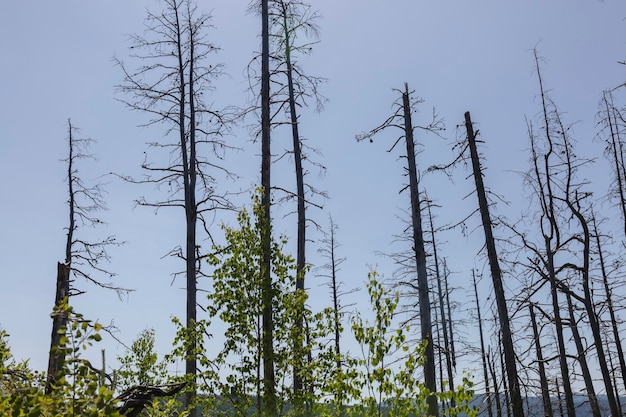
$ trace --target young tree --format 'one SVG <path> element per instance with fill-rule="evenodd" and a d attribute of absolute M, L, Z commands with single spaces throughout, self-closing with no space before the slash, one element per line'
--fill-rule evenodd
<path fill-rule="evenodd" d="M 116 275 L 104 266 L 109 260 L 108 247 L 122 245 L 124 242 L 118 242 L 114 236 L 108 236 L 100 240 L 92 241 L 83 236 L 83 231 L 88 228 L 92 229 L 105 224 L 98 215 L 107 209 L 104 198 L 105 188 L 103 183 L 88 184 L 79 173 L 80 162 L 96 159 L 90 152 L 90 147 L 96 140 L 77 137 L 78 130 L 68 119 L 68 157 L 63 161 L 67 163 L 68 205 L 68 222 L 65 246 L 65 261 L 57 263 L 57 275 L 54 307 L 59 307 L 68 301 L 69 297 L 82 294 L 86 291 L 76 285 L 76 279 L 84 279 L 100 287 L 114 290 L 120 295 L 128 290 L 98 278 L 98 274 L 110 278 Z M 63 334 L 62 329 L 67 327 L 67 317 L 62 314 L 63 310 L 57 308 L 52 315 L 53 320 L 47 373 L 46 392 L 50 393 L 54 386 L 55 381 L 63 367 L 65 352 L 59 348 Z"/>
<path fill-rule="evenodd" d="M 225 381 L 218 384 L 218 390 L 230 403 L 237 413 L 244 415 L 254 406 L 258 414 L 265 415 L 267 411 L 263 370 L 265 347 L 263 320 L 265 295 L 263 271 L 260 267 L 264 249 L 261 240 L 265 224 L 263 220 L 263 206 L 257 198 L 251 215 L 245 209 L 238 214 L 239 229 L 224 227 L 226 242 L 225 246 L 216 246 L 208 261 L 214 266 L 214 291 L 208 296 L 210 313 L 224 322 L 226 326 L 224 346 L 216 359 L 217 363 L 224 366 Z M 293 339 L 301 334 L 294 328 L 302 311 L 307 323 L 314 327 L 317 321 L 305 308 L 306 296 L 302 293 L 289 290 L 295 283 L 297 266 L 293 258 L 284 254 L 283 247 L 287 240 L 282 236 L 280 241 L 272 240 L 271 252 L 272 280 L 270 296 L 273 315 L 273 364 L 277 381 L 275 403 L 278 413 L 282 414 L 287 406 L 300 399 L 301 394 L 292 390 L 286 376 L 300 356 L 307 357 L 312 351 L 300 352 Z M 314 380 L 309 374 L 307 369 L 307 380 Z M 307 398 L 306 401 L 314 402 L 316 398 Z M 309 345 L 316 343 L 310 340 Z"/>
<path fill-rule="evenodd" d="M 211 24 L 211 16 L 200 12 L 193 0 L 164 0 L 164 9 L 158 13 L 149 12 L 145 22 L 146 36 L 132 35 L 131 57 L 141 61 L 138 69 L 132 70 L 120 60 L 115 60 L 124 73 L 124 81 L 117 89 L 130 98 L 122 100 L 129 108 L 149 114 L 151 119 L 144 125 L 163 124 L 167 129 L 163 140 L 150 143 L 150 148 L 167 152 L 170 158 L 163 162 L 149 163 L 147 155 L 142 165 L 146 173 L 142 179 L 124 178 L 131 182 L 154 185 L 158 189 L 166 189 L 165 198 L 152 200 L 141 197 L 136 203 L 157 210 L 166 207 L 175 207 L 185 212 L 185 244 L 172 250 L 171 254 L 182 258 L 185 262 L 186 304 L 186 327 L 191 333 L 197 321 L 197 280 L 201 274 L 198 253 L 199 243 L 198 228 L 210 236 L 211 215 L 217 210 L 233 208 L 226 193 L 218 192 L 215 185 L 219 176 L 232 177 L 231 173 L 219 163 L 229 146 L 222 139 L 227 123 L 225 112 L 213 108 L 207 97 L 212 88 L 212 82 L 222 73 L 222 65 L 209 61 L 209 57 L 219 49 L 209 41 L 207 32 Z M 197 371 L 197 359 L 194 354 L 195 346 L 192 342 L 188 347 L 186 362 L 186 373 L 193 382 Z M 188 394 L 187 403 L 195 396 L 193 392 Z"/>

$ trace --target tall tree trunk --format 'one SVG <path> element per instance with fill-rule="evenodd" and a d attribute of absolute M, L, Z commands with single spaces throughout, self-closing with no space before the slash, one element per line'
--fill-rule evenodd
<path fill-rule="evenodd" d="M 553 417 L 553 412 L 551 404 L 550 394 L 546 372 L 545 367 L 545 363 L 543 355 L 542 348 L 540 341 L 540 336 L 537 325 L 536 316 L 534 310 L 533 303 L 529 304 L 529 309 L 533 334 L 539 374 L 540 380 L 540 386 L 542 397 L 542 401 L 544 413 L 544 417 Z"/>
<path fill-rule="evenodd" d="M 186 245 L 185 250 L 186 272 L 186 325 L 189 337 L 186 355 L 186 373 L 192 380 L 192 389 L 186 395 L 186 401 L 187 407 L 195 401 L 196 393 L 197 357 L 196 348 L 197 344 L 195 331 L 197 318 L 196 306 L 197 302 L 196 239 L 197 208 L 196 201 L 196 130 L 194 92 L 194 47 L 193 30 L 189 21 L 189 57 L 187 101 L 185 98 L 185 68 L 182 56 L 182 35 L 179 30 L 179 60 L 181 103 L 179 117 L 180 146 L 183 165 L 185 210 L 186 218 Z M 189 107 L 189 129 L 185 130 L 186 122 L 186 101 Z M 198 409 L 194 406 L 190 411 L 190 417 L 198 416 Z M 179 22 L 176 27 L 181 27 Z"/>
<path fill-rule="evenodd" d="M 624 183 L 626 180 L 626 165 L 624 162 L 624 158 L 622 146 L 622 141 L 620 137 L 620 131 L 615 114 L 617 110 L 614 105 L 611 92 L 604 92 L 602 101 L 605 107 L 606 115 L 606 124 L 609 129 L 609 133 L 610 139 L 607 140 L 609 157 L 612 163 L 616 182 L 615 186 L 619 196 L 619 204 L 621 211 L 624 235 L 626 236 L 626 188 Z"/>
<path fill-rule="evenodd" d="M 425 385 L 431 394 L 427 399 L 429 416 L 439 416 L 436 393 L 436 378 L 435 361 L 432 331 L 431 312 L 425 250 L 424 243 L 416 166 L 410 101 L 408 87 L 405 83 L 405 92 L 403 93 L 404 125 L 407 153 L 413 234 L 413 242 L 416 262 L 419 300 L 421 335 L 422 341 L 426 342 L 426 346 L 424 362 L 424 371 Z"/>
<path fill-rule="evenodd" d="M 474 177 L 483 227 L 485 235 L 487 251 L 493 284 L 502 336 L 506 371 L 512 405 L 513 417 L 524 417 L 523 405 L 519 383 L 510 323 L 502 279 L 502 275 L 497 254 L 487 199 L 482 177 L 482 170 L 480 164 L 473 127 L 469 112 L 465 112 L 465 119 Z"/>
<path fill-rule="evenodd" d="M 290 120 L 292 131 L 293 146 L 297 192 L 297 236 L 296 275 L 296 292 L 305 290 L 304 284 L 306 261 L 305 256 L 306 234 L 306 220 L 304 186 L 304 176 L 302 164 L 302 160 L 301 143 L 299 133 L 299 126 L 293 78 L 293 71 L 291 59 L 291 46 L 290 31 L 288 25 L 288 12 L 286 2 L 281 2 L 285 44 L 285 60 L 287 72 Z M 303 335 L 303 314 L 300 310 L 297 315 L 296 323 L 295 348 L 296 355 L 301 355 L 303 351 L 302 341 L 304 340 Z M 297 396 L 302 389 L 303 383 L 302 378 L 300 361 L 305 359 L 301 357 L 295 358 L 294 373 L 294 391 Z"/>
<path fill-rule="evenodd" d="M 492 404 L 492 400 L 490 392 L 490 385 L 488 373 L 487 360 L 487 354 L 485 350 L 484 336 L 482 324 L 482 320 L 479 299 L 477 290 L 477 286 L 475 272 L 472 268 L 472 275 L 474 292 L 476 304 L 477 312 L 477 316 L 479 331 L 481 351 L 481 359 L 483 367 L 483 376 L 485 387 L 485 392 L 487 404 L 488 417 L 493 417 Z"/>
<path fill-rule="evenodd" d="M 448 327 L 449 338 L 450 348 L 450 352 L 452 368 L 456 370 L 456 364 L 455 339 L 453 329 L 453 325 L 451 309 L 450 296 L 450 291 L 448 285 L 448 279 L 450 272 L 447 266 L 446 260 L 444 257 L 443 262 L 443 271 L 445 300 L 446 304 L 447 313 L 448 321 L 447 319 Z"/>
<path fill-rule="evenodd" d="M 269 44 L 269 11 L 268 0 L 261 0 L 262 33 L 261 84 L 261 139 L 262 145 L 261 160 L 261 176 L 262 196 L 261 203 L 263 211 L 261 221 L 261 236 L 262 256 L 260 269 L 262 278 L 262 292 L 263 310 L 262 314 L 263 334 L 263 371 L 264 391 L 263 412 L 266 417 L 273 417 L 277 416 L 274 364 L 273 329 L 273 311 L 272 306 L 273 294 L 271 270 L 271 183 L 270 179 L 271 159 L 270 134 L 271 134 L 270 97 Z"/>
<path fill-rule="evenodd" d="M 559 362 L 566 407 L 568 417 L 575 417 L 576 414 L 569 374 L 569 367 L 567 361 L 567 353 L 564 340 L 562 319 L 561 318 L 557 287 L 557 280 L 554 267 L 554 255 L 550 246 L 550 242 L 548 237 L 544 237 L 548 263 L 547 262 L 548 276 L 550 283 L 551 298 L 554 317 L 554 323 L 557 337 L 558 355 Z"/>
<path fill-rule="evenodd" d="M 617 350 L 617 353 L 624 389 L 626 389 L 626 359 L 624 354 L 617 319 L 614 308 L 612 298 L 612 291 L 608 279 L 608 274 L 606 268 L 599 232 L 597 226 L 595 217 L 591 220 L 593 221 L 594 233 L 596 240 L 598 257 L 602 275 L 607 305 L 611 321 L 611 326 L 613 335 L 613 339 Z"/>
<path fill-rule="evenodd" d="M 440 273 L 438 253 L 433 219 L 430 201 L 427 205 L 428 217 L 431 234 L 435 272 L 437 282 L 439 306 L 440 321 L 442 329 L 444 345 L 444 354 L 446 362 L 448 385 L 451 392 L 454 393 L 454 388 L 453 369 L 450 344 L 448 334 L 447 322 L 451 320 L 451 317 L 446 317 L 445 306 L 445 298 L 447 294 L 443 294 L 442 283 L 443 278 Z M 453 395 L 450 400 L 450 406 L 455 408 L 456 404 Z M 440 368 L 444 368 L 441 364 Z"/>
<path fill-rule="evenodd" d="M 498 386 L 498 380 L 493 363 L 492 357 L 490 349 L 487 356 L 487 361 L 490 372 L 492 377 L 494 389 L 494 398 L 496 406 L 496 417 L 503 417 L 502 407 L 500 394 Z"/>
<path fill-rule="evenodd" d="M 608 402 L 612 417 L 620 417 L 619 408 L 615 399 L 615 390 L 612 384 L 610 373 L 607 363 L 603 345 L 600 326 L 593 301 L 590 286 L 590 266 L 591 236 L 587 220 L 580 210 L 578 196 L 575 202 L 571 201 L 568 194 L 567 203 L 572 213 L 577 219 L 583 231 L 583 265 L 581 271 L 584 296 L 583 303 L 585 307 L 594 340 L 601 372 L 605 387 L 607 402 Z"/>
<path fill-rule="evenodd" d="M 569 324 L 577 350 L 577 358 L 581 367 L 583 378 L 589 401 L 592 414 L 595 417 L 600 417 L 601 414 L 590 371 L 586 358 L 586 354 L 578 328 L 574 312 L 574 308 L 570 294 L 566 292 L 566 297 L 568 305 L 569 320 Z"/>

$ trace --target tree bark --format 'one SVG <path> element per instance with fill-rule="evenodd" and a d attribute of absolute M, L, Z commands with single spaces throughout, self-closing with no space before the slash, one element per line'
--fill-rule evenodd
<path fill-rule="evenodd" d="M 539 374 L 540 380 L 540 388 L 542 396 L 542 401 L 544 413 L 544 417 L 553 417 L 553 412 L 551 404 L 550 394 L 543 355 L 542 348 L 540 341 L 540 336 L 537 325 L 536 316 L 534 311 L 533 304 L 529 304 L 529 309 L 533 334 Z"/>
<path fill-rule="evenodd" d="M 444 348 L 444 353 L 446 364 L 449 390 L 454 394 L 454 385 L 452 355 L 448 332 L 448 322 L 451 321 L 451 316 L 446 316 L 445 299 L 448 294 L 443 294 L 442 283 L 443 278 L 440 273 L 439 262 L 433 219 L 430 202 L 427 205 L 429 225 L 430 227 L 433 250 L 433 254 L 438 293 L 440 321 L 442 329 Z M 450 400 L 450 406 L 455 408 L 456 404 L 453 395 Z M 444 368 L 441 364 L 439 368 Z"/>
<path fill-rule="evenodd" d="M 64 361 L 64 355 L 58 351 L 62 335 L 60 331 L 67 326 L 67 317 L 62 313 L 57 313 L 53 314 L 53 321 L 48 366 L 45 390 L 46 394 L 50 394 L 59 372 L 62 369 Z M 55 306 L 57 307 L 61 305 L 64 299 L 68 296 L 69 290 L 69 271 L 64 263 L 57 262 L 57 272 L 55 298 Z"/>
<path fill-rule="evenodd" d="M 274 364 L 273 329 L 273 311 L 272 307 L 273 295 L 273 290 L 271 270 L 271 182 L 270 178 L 271 162 L 271 153 L 270 138 L 271 130 L 270 97 L 269 44 L 269 0 L 261 0 L 262 35 L 261 80 L 261 143 L 262 147 L 261 156 L 261 176 L 262 198 L 261 238 L 262 256 L 260 268 L 262 279 L 262 290 L 263 308 L 262 317 L 263 335 L 262 339 L 263 361 L 263 381 L 264 385 L 263 400 L 263 414 L 267 417 L 273 417 L 277 415 Z"/>
<path fill-rule="evenodd" d="M 419 309 L 420 313 L 421 339 L 426 343 L 424 363 L 424 371 L 425 385 L 431 394 L 427 399 L 429 416 L 439 416 L 436 392 L 436 380 L 435 359 L 432 332 L 431 312 L 425 250 L 424 243 L 416 166 L 410 101 L 408 87 L 405 83 L 405 92 L 403 93 L 404 125 L 407 153 L 413 235 L 413 242 L 417 272 Z"/>
<path fill-rule="evenodd" d="M 293 146 L 295 169 L 297 192 L 297 241 L 296 270 L 296 292 L 305 290 L 304 284 L 306 261 L 305 257 L 306 235 L 306 213 L 304 189 L 304 176 L 302 164 L 302 158 L 301 143 L 299 133 L 299 126 L 293 78 L 293 72 L 291 58 L 291 44 L 290 31 L 288 25 L 287 7 L 285 3 L 281 3 L 283 23 L 285 47 L 285 61 L 287 69 L 288 95 L 290 118 L 292 133 Z M 298 356 L 303 352 L 303 314 L 301 310 L 297 315 L 296 323 L 295 348 L 294 350 Z M 294 391 L 296 394 L 302 390 L 303 385 L 300 362 L 303 358 L 295 358 L 294 375 Z"/>
<path fill-rule="evenodd" d="M 607 298 L 607 308 L 609 312 L 614 342 L 617 350 L 618 361 L 619 361 L 623 385 L 626 390 L 626 360 L 623 349 L 619 329 L 619 327 L 612 299 L 612 291 L 609 284 L 608 275 L 605 262 L 596 221 L 594 216 L 593 220 L 594 233 L 596 240 L 597 250 L 606 298 Z"/>
<path fill-rule="evenodd" d="M 469 112 L 465 112 L 465 119 L 474 177 L 483 227 L 485 235 L 487 251 L 493 284 L 502 336 L 506 370 L 512 405 L 513 417 L 524 417 L 523 405 L 518 377 L 510 323 L 502 279 L 502 275 L 497 254 L 487 199 L 482 177 L 482 172 L 479 159 L 473 127 Z"/>
<path fill-rule="evenodd" d="M 492 404 L 492 400 L 490 392 L 490 385 L 488 373 L 487 360 L 487 354 L 485 349 L 484 336 L 482 324 L 482 320 L 477 288 L 476 278 L 474 269 L 472 269 L 472 275 L 474 292 L 476 304 L 477 312 L 477 316 L 479 331 L 481 351 L 481 358 L 483 369 L 483 376 L 485 387 L 485 393 L 487 404 L 488 417 L 493 417 Z M 495 385 L 495 379 L 494 382 Z"/>
<path fill-rule="evenodd" d="M 591 375 L 587 361 L 585 351 L 576 321 L 572 299 L 570 294 L 566 292 L 566 297 L 568 306 L 569 320 L 569 324 L 577 350 L 577 358 L 581 367 L 583 378 L 589 401 L 592 414 L 595 417 L 600 417 L 601 414 Z"/>

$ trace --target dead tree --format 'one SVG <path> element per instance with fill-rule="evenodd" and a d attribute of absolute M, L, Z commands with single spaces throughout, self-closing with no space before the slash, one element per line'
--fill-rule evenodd
<path fill-rule="evenodd" d="M 437 400 L 435 395 L 436 389 L 436 378 L 435 359 L 432 333 L 431 304 L 429 296 L 429 289 L 424 240 L 417 168 L 415 156 L 414 128 L 412 122 L 411 114 L 415 107 L 416 103 L 411 101 L 410 92 L 406 83 L 402 93 L 402 102 L 398 103 L 396 113 L 390 117 L 381 125 L 366 133 L 357 135 L 357 141 L 368 139 L 372 142 L 374 136 L 381 131 L 389 127 L 400 128 L 403 132 L 403 136 L 396 140 L 390 151 L 404 138 L 406 143 L 407 168 L 409 179 L 411 214 L 412 240 L 415 259 L 415 269 L 417 273 L 418 300 L 420 315 L 421 340 L 426 343 L 424 363 L 424 374 L 425 386 L 431 393 L 427 400 L 429 416 L 439 416 Z M 431 124 L 423 129 L 432 132 L 436 132 L 442 128 L 440 121 L 433 117 Z"/>
<path fill-rule="evenodd" d="M 69 303 L 69 298 L 84 293 L 85 290 L 76 285 L 76 279 L 83 279 L 99 287 L 114 290 L 120 295 L 130 291 L 98 278 L 99 274 L 111 280 L 116 274 L 104 267 L 109 261 L 108 248 L 121 245 L 125 242 L 118 242 L 114 236 L 108 236 L 94 242 L 83 236 L 82 231 L 87 228 L 92 229 L 106 224 L 98 215 L 107 209 L 104 197 L 106 192 L 104 183 L 87 184 L 79 172 L 79 163 L 86 160 L 94 161 L 95 157 L 90 152 L 90 147 L 96 141 L 89 138 L 80 138 L 76 136 L 77 130 L 68 119 L 68 157 L 63 161 L 67 164 L 68 208 L 68 216 L 67 235 L 65 245 L 65 261 L 57 264 L 56 284 L 54 305 L 59 308 L 65 302 Z M 50 393 L 64 362 L 64 353 L 59 349 L 63 331 L 67 324 L 67 318 L 59 312 L 52 315 L 53 320 L 45 392 Z"/>
<path fill-rule="evenodd" d="M 131 35 L 131 58 L 139 61 L 137 69 L 132 71 L 122 60 L 115 59 L 123 74 L 123 81 L 118 87 L 118 91 L 128 98 L 122 100 L 129 108 L 148 114 L 150 118 L 144 126 L 162 124 L 166 128 L 164 138 L 148 143 L 151 149 L 164 152 L 169 158 L 162 162 L 150 162 L 146 154 L 142 167 L 146 173 L 142 178 L 122 177 L 129 182 L 152 185 L 156 188 L 166 190 L 163 199 L 150 200 L 142 197 L 135 202 L 141 206 L 152 207 L 156 212 L 165 207 L 182 209 L 185 216 L 185 231 L 184 244 L 173 249 L 170 254 L 185 261 L 185 271 L 176 273 L 185 276 L 186 296 L 186 330 L 191 338 L 197 322 L 197 288 L 200 269 L 198 228 L 211 238 L 210 226 L 212 217 L 217 210 L 232 209 L 228 194 L 218 192 L 215 185 L 219 178 L 232 178 L 233 174 L 220 164 L 225 152 L 230 146 L 222 139 L 228 122 L 224 111 L 213 108 L 208 98 L 214 80 L 222 74 L 222 64 L 208 61 L 218 48 L 209 41 L 207 32 L 211 25 L 211 16 L 200 12 L 193 0 L 164 0 L 164 10 L 157 13 L 149 12 L 145 22 L 145 36 Z M 195 396 L 195 380 L 197 372 L 196 341 L 190 339 L 186 351 L 186 373 L 191 381 L 186 401 L 189 405 Z"/>
<path fill-rule="evenodd" d="M 318 36 L 317 21 L 319 17 L 318 13 L 311 10 L 311 5 L 298 0 L 273 0 L 270 4 L 269 12 L 270 26 L 270 39 L 274 48 L 271 54 L 274 67 L 271 71 L 270 79 L 275 87 L 272 97 L 272 103 L 278 110 L 272 118 L 273 125 L 282 123 L 277 117 L 281 109 L 288 113 L 287 124 L 291 127 L 292 147 L 296 184 L 296 192 L 287 194 L 295 196 L 297 209 L 296 291 L 305 292 L 306 252 L 307 207 L 310 203 L 306 193 L 303 142 L 300 132 L 299 110 L 307 106 L 309 98 L 316 102 L 318 111 L 321 107 L 323 99 L 318 92 L 318 86 L 323 82 L 322 78 L 307 76 L 297 63 L 297 56 L 310 54 Z M 301 343 L 305 339 L 303 331 L 303 313 L 299 312 L 296 321 L 296 333 L 294 337 L 294 352 L 296 356 L 294 365 L 293 386 L 296 398 L 300 398 L 303 387 L 303 376 L 301 372 L 307 349 Z M 309 186 L 309 190 L 314 190 Z"/>
<path fill-rule="evenodd" d="M 610 182 L 609 197 L 613 200 L 617 198 L 623 225 L 624 236 L 626 237 L 626 167 L 624 143 L 623 135 L 625 134 L 626 122 L 623 115 L 615 105 L 613 95 L 611 91 L 605 91 L 602 97 L 598 113 L 599 123 L 602 129 L 599 136 L 604 138 L 606 144 L 605 149 L 605 156 L 610 164 L 614 180 Z"/>
<path fill-rule="evenodd" d="M 274 368 L 273 323 L 272 295 L 273 291 L 271 269 L 271 156 L 270 73 L 270 58 L 269 39 L 270 35 L 269 16 L 269 0 L 261 0 L 261 35 L 262 39 L 261 66 L 261 178 L 262 195 L 261 202 L 262 207 L 261 230 L 261 244 L 262 256 L 260 268 L 262 279 L 262 301 L 263 305 L 262 320 L 263 386 L 263 412 L 266 417 L 274 417 L 277 413 L 275 372 Z"/>
<path fill-rule="evenodd" d="M 519 382 L 510 322 L 502 278 L 502 272 L 500 266 L 492 228 L 492 222 L 489 210 L 489 206 L 483 181 L 483 175 L 476 144 L 476 138 L 469 112 L 465 112 L 465 124 L 467 132 L 467 143 L 472 161 L 473 173 L 481 216 L 481 221 L 485 235 L 486 247 L 488 256 L 501 331 L 504 359 L 512 409 L 513 417 L 524 417 L 524 411 Z"/>
<path fill-rule="evenodd" d="M 528 304 L 530 315 L 531 323 L 533 331 L 533 342 L 535 346 L 536 355 L 537 359 L 536 359 L 540 381 L 540 386 L 542 402 L 545 417 L 552 417 L 553 413 L 550 396 L 550 394 L 545 366 L 545 360 L 543 356 L 543 350 L 541 344 L 540 331 L 539 333 L 536 317 L 534 310 L 535 309 L 534 304 L 530 303 Z"/>
<path fill-rule="evenodd" d="M 483 326 L 483 322 L 481 314 L 480 304 L 478 294 L 475 270 L 472 268 L 472 280 L 476 305 L 477 317 L 480 341 L 481 355 L 481 359 L 483 370 L 483 376 L 488 415 L 489 417 L 493 417 L 492 400 L 490 390 L 489 373 L 487 363 L 487 353 L 485 349 Z"/>
<path fill-rule="evenodd" d="M 453 360 L 453 352 L 451 347 L 451 343 L 448 332 L 449 328 L 447 324 L 451 323 L 450 309 L 446 309 L 446 299 L 449 307 L 449 295 L 447 285 L 447 273 L 444 260 L 444 270 L 443 274 L 440 273 L 439 260 L 435 233 L 435 229 L 432 212 L 431 202 L 427 201 L 426 205 L 432 243 L 432 250 L 433 262 L 435 269 L 435 278 L 437 282 L 437 291 L 439 312 L 443 338 L 443 351 L 446 363 L 448 381 L 448 385 L 451 392 L 454 393 Z M 453 396 L 450 401 L 450 406 L 455 408 L 456 404 Z M 442 283 L 445 279 L 446 283 L 445 293 L 444 294 Z M 440 378 L 442 385 L 443 383 L 443 378 Z M 439 368 L 443 369 L 442 364 Z"/>
<path fill-rule="evenodd" d="M 606 304 L 610 318 L 612 334 L 618 358 L 623 385 L 626 390 L 626 360 L 622 343 L 616 314 L 613 299 L 613 291 L 609 282 L 609 272 L 606 265 L 604 252 L 602 248 L 601 238 L 595 216 L 592 217 L 593 231 L 593 235 L 595 236 L 596 246 L 596 252 L 598 256 L 598 260 L 602 277 L 603 286 L 606 298 Z"/>

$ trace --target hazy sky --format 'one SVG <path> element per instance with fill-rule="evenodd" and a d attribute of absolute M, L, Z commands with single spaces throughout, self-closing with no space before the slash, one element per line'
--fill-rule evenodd
<path fill-rule="evenodd" d="M 308 179 L 331 195 L 323 211 L 311 209 L 310 214 L 324 226 L 330 212 L 339 226 L 340 255 L 348 257 L 341 274 L 347 286 L 362 286 L 371 265 L 390 278 L 396 267 L 380 253 L 401 250 L 404 246 L 391 243 L 404 227 L 402 220 L 409 196 L 397 193 L 404 185 L 402 148 L 386 152 L 400 132 L 387 132 L 372 143 L 356 143 L 354 136 L 383 122 L 394 110 L 392 105 L 405 81 L 424 100 L 413 124 L 427 124 L 434 105 L 446 124 L 445 139 L 417 134 L 420 168 L 451 160 L 450 145 L 464 133 L 457 128 L 468 109 L 482 135 L 487 185 L 514 204 L 499 211 L 515 219 L 525 207 L 519 171 L 526 170 L 528 157 L 525 117 L 533 118 L 539 110 L 532 48 L 537 47 L 543 60 L 543 79 L 569 122 L 574 122 L 579 154 L 601 157 L 602 145 L 594 141 L 595 117 L 601 92 L 626 81 L 626 67 L 617 62 L 626 59 L 626 3 L 621 0 L 574 0 L 528 1 L 316 0 L 313 5 L 321 12 L 321 40 L 310 57 L 299 60 L 308 73 L 329 79 L 321 92 L 329 99 L 323 113 L 303 109 L 301 132 L 322 154 L 319 159 L 328 169 L 323 177 L 313 172 Z M 109 172 L 139 175 L 145 143 L 159 137 L 165 129 L 136 127 L 148 119 L 118 102 L 114 87 L 122 78 L 111 57 L 127 60 L 127 34 L 142 32 L 146 6 L 157 11 L 161 3 L 147 0 L 94 2 L 33 0 L 29 1 L 3 1 L 0 7 L 0 83 L 0 193 L 2 200 L 0 251 L 1 281 L 0 326 L 11 334 L 10 345 L 17 358 L 31 358 L 31 365 L 40 370 L 46 367 L 57 261 L 63 260 L 67 213 L 64 157 L 67 149 L 67 118 L 98 143 L 93 149 L 99 163 L 80 167 L 83 178 L 90 181 Z M 155 327 L 162 354 L 172 340 L 171 314 L 184 316 L 183 282 L 172 282 L 171 273 L 183 267 L 179 262 L 162 256 L 184 239 L 183 211 L 164 210 L 155 215 L 150 209 L 133 206 L 133 199 L 154 193 L 152 189 L 107 178 L 109 211 L 102 215 L 109 227 L 103 232 L 129 242 L 124 247 L 113 250 L 110 268 L 119 274 L 115 283 L 136 289 L 126 300 L 81 282 L 77 284 L 89 292 L 73 300 L 78 311 L 107 325 L 112 320 L 120 330 L 119 337 L 128 344 L 145 328 Z M 244 105 L 247 97 L 244 68 L 260 45 L 258 17 L 246 13 L 248 1 L 199 1 L 200 7 L 213 13 L 212 40 L 223 49 L 214 59 L 225 64 L 227 75 L 217 84 L 213 99 L 217 105 Z M 456 231 L 445 236 L 441 252 L 449 258 L 456 300 L 465 303 L 470 268 L 484 268 L 483 259 L 475 256 L 483 240 L 474 220 L 469 238 Z M 436 213 L 441 224 L 461 220 L 477 206 L 474 196 L 462 199 L 472 189 L 461 170 L 453 183 L 439 176 L 424 176 L 422 183 L 442 208 Z M 242 179 L 221 187 L 245 191 L 259 182 L 260 144 L 252 142 L 247 129 L 238 126 L 228 140 L 244 150 L 228 155 L 228 164 Z M 600 159 L 593 178 L 599 195 L 605 192 L 610 182 L 604 162 Z M 290 145 L 289 131 L 283 128 L 272 136 L 275 153 Z M 292 188 L 290 164 L 275 170 L 276 182 Z M 326 289 L 311 279 L 314 307 L 326 303 Z M 278 218 L 276 231 L 293 232 L 294 217 Z M 110 361 L 125 349 L 111 342 L 104 342 Z M 366 308 L 364 292 L 354 298 L 355 309 Z M 320 262 L 311 243 L 308 258 L 312 263 Z M 97 237 L 97 232 L 83 230 L 85 238 Z M 490 287 L 486 279 L 481 286 L 486 295 Z"/>

